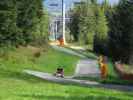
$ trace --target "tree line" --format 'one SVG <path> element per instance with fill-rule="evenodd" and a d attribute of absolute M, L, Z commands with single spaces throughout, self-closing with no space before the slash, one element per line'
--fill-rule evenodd
<path fill-rule="evenodd" d="M 43 5 L 43 0 L 3 0 L 1 1 L 0 2 L 0 45 L 16 45 L 14 46 L 21 45 L 25 45 L 36 39 L 40 37 L 44 37 L 45 39 L 48 29 L 48 16 L 46 11 L 44 10 Z"/>
<path fill-rule="evenodd" d="M 71 14 L 70 29 L 70 34 L 73 36 L 74 40 L 84 45 L 90 45 L 93 47 L 93 51 L 99 54 L 104 54 L 102 55 L 110 56 L 113 60 L 117 61 L 121 61 L 125 63 L 132 64 L 133 62 L 133 12 L 133 4 L 132 0 L 120 0 L 119 3 L 119 4 L 111 6 L 106 0 L 101 4 L 99 4 L 98 5 L 97 0 L 86 0 L 85 2 L 75 6 L 72 10 L 70 16 Z"/>

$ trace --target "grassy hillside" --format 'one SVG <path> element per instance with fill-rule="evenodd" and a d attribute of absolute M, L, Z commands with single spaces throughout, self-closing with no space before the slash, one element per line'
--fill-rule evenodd
<path fill-rule="evenodd" d="M 19 72 L 25 69 L 37 70 L 40 71 L 53 73 L 57 70 L 55 69 L 60 66 L 64 68 L 65 72 L 65 75 L 71 75 L 75 72 L 74 71 L 77 61 L 80 59 L 77 57 L 68 55 L 64 53 L 60 52 L 54 50 L 49 48 L 50 49 L 37 48 L 29 46 L 30 47 L 21 47 L 17 49 L 13 49 L 6 51 L 5 51 L 2 53 L 1 54 L 0 61 L 0 65 L 2 69 L 4 70 L 17 71 Z"/>
<path fill-rule="evenodd" d="M 76 62 L 80 59 L 79 58 L 62 53 L 59 52 L 51 49 L 46 49 L 30 47 L 24 48 L 26 47 L 19 47 L 21 48 L 8 50 L 1 51 L 0 58 L 0 100 L 132 100 L 133 98 L 133 94 L 130 92 L 122 92 L 113 90 L 109 90 L 100 88 L 88 88 L 76 86 L 68 85 L 62 85 L 48 82 L 23 73 L 23 70 L 26 69 L 36 70 L 45 72 L 49 72 L 53 73 L 55 70 L 59 65 L 63 65 L 65 70 L 65 74 L 70 76 L 73 72 L 75 67 Z M 38 52 L 42 54 L 39 56 Z"/>

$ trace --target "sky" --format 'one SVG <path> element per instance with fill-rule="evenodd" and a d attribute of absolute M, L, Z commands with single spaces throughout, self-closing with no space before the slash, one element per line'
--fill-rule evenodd
<path fill-rule="evenodd" d="M 50 12 L 60 12 L 61 10 L 62 3 L 60 2 L 63 0 L 44 0 L 44 5 L 48 10 Z M 66 5 L 66 10 L 70 8 L 68 7 L 71 7 L 73 2 L 77 1 L 77 2 L 82 0 L 64 0 L 64 1 Z M 118 3 L 119 0 L 109 0 L 110 4 L 114 4 Z M 58 4 L 58 6 L 50 6 L 50 4 Z M 104 0 L 98 0 L 99 4 L 100 3 Z"/>

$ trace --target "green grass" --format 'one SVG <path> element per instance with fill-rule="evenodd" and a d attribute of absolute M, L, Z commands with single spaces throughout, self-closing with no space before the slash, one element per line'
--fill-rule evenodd
<path fill-rule="evenodd" d="M 3 68 L 5 68 L 10 70 L 14 70 L 21 71 L 25 69 L 29 69 L 41 71 L 45 72 L 54 73 L 59 66 L 63 67 L 65 72 L 65 75 L 72 75 L 74 72 L 76 65 L 76 64 L 79 59 L 79 58 L 75 56 L 71 56 L 61 52 L 56 51 L 52 49 L 48 49 L 47 51 L 43 52 L 41 52 L 41 56 L 37 58 L 35 57 L 34 56 L 34 51 L 36 51 L 28 48 L 18 48 L 20 49 L 13 50 L 9 52 L 8 50 L 8 54 L 5 54 L 3 58 L 2 56 L 0 59 L 0 65 L 4 67 L 0 67 Z"/>
<path fill-rule="evenodd" d="M 64 71 L 65 75 L 73 75 L 77 62 L 79 59 L 79 58 L 75 56 L 71 56 L 61 52 L 58 52 L 54 50 L 51 49 L 49 50 L 42 55 L 37 61 L 36 59 L 36 64 L 39 66 L 44 66 L 43 70 L 46 72 L 50 72 L 51 73 L 55 71 L 57 67 L 58 68 L 60 66 L 64 68 Z"/>
<path fill-rule="evenodd" d="M 0 92 L 0 100 L 132 100 L 133 98 L 133 94 L 128 92 L 121 92 L 117 91 L 107 90 L 100 88 L 87 88 L 75 86 L 68 85 L 63 85 L 55 84 L 44 81 L 30 77 L 28 77 L 33 79 L 24 79 L 20 77 L 16 78 L 13 78 L 9 77 L 7 78 L 1 78 L 0 85 L 1 83 L 0 87 L 1 91 Z"/>
<path fill-rule="evenodd" d="M 42 53 L 42 54 L 39 58 L 35 58 L 33 57 L 30 49 L 22 48 L 21 49 L 13 50 L 8 52 L 8 54 L 2 54 L 0 58 L 0 100 L 132 100 L 133 96 L 132 92 L 125 92 L 113 90 L 109 90 L 101 88 L 87 88 L 78 86 L 66 85 L 62 85 L 48 82 L 34 77 L 26 74 L 22 72 L 24 69 L 29 69 L 47 72 L 51 72 L 55 71 L 55 67 L 56 67 L 61 64 L 64 65 L 64 68 L 66 72 L 66 75 L 70 75 L 74 72 L 73 71 L 75 63 L 79 60 L 79 58 L 62 53 L 55 51 L 51 49 Z"/>

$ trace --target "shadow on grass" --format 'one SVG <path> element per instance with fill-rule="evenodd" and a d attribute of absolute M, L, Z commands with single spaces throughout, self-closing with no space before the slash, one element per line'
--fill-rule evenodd
<path fill-rule="evenodd" d="M 119 78 L 115 77 L 111 75 L 107 75 L 109 76 L 105 79 L 103 79 L 95 77 L 74 77 L 74 79 L 87 80 L 91 81 L 95 81 L 103 84 L 109 84 L 122 85 L 126 85 L 124 86 L 128 85 L 126 86 L 131 85 L 133 85 L 133 81 L 125 80 L 123 80 Z"/>
<path fill-rule="evenodd" d="M 107 79 L 98 81 L 105 84 L 108 83 L 114 84 L 125 85 L 133 85 L 133 81 L 129 80 L 124 80 L 118 77 L 119 78 L 114 77 L 109 75 Z"/>
<path fill-rule="evenodd" d="M 111 96 L 110 97 L 101 95 L 102 96 L 97 95 L 99 96 L 93 95 L 89 95 L 88 93 L 88 96 L 52 96 L 38 95 L 28 95 L 24 94 L 26 95 L 20 95 L 21 97 L 32 98 L 36 99 L 37 100 L 121 100 L 119 98 Z"/>

